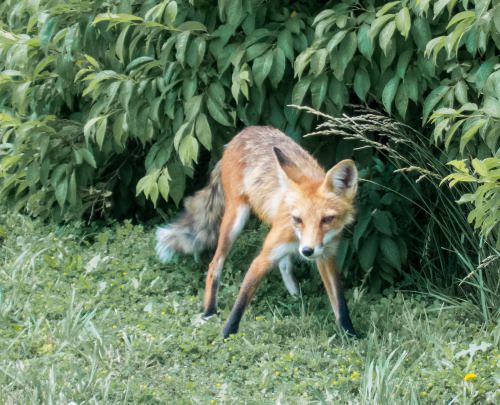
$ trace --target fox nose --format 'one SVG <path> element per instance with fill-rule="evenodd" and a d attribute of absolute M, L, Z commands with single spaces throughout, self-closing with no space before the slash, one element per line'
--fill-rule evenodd
<path fill-rule="evenodd" d="M 306 246 L 307 247 L 303 247 L 301 251 L 304 256 L 309 257 L 314 253 L 314 249 Z"/>

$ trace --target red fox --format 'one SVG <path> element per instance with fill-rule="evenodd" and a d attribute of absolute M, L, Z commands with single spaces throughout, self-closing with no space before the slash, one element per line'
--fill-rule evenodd
<path fill-rule="evenodd" d="M 260 252 L 251 264 L 245 276 L 236 301 L 223 330 L 224 338 L 237 332 L 243 313 L 253 296 L 260 282 L 272 267 L 278 265 L 286 287 L 291 294 L 298 294 L 298 287 L 292 272 L 291 255 L 298 253 L 303 259 L 316 262 L 338 323 L 349 334 L 355 336 L 335 262 L 335 256 L 342 229 L 354 220 L 354 200 L 357 189 L 358 178 L 356 166 L 352 160 L 342 160 L 326 173 L 312 156 L 278 129 L 265 126 L 251 126 L 241 131 L 227 144 L 222 158 L 213 171 L 208 185 L 193 196 L 185 200 L 185 211 L 175 223 L 158 228 L 156 251 L 161 261 L 168 262 L 178 253 L 198 254 L 207 247 L 217 246 L 206 277 L 203 316 L 208 317 L 217 312 L 216 297 L 224 261 L 252 211 L 263 221 L 272 225 Z"/>

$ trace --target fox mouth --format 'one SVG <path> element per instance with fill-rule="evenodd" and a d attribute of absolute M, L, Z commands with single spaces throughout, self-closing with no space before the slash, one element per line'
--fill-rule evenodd
<path fill-rule="evenodd" d="M 308 257 L 300 253 L 299 255 L 302 259 L 306 259 L 305 260 L 310 262 L 314 262 L 319 256 L 310 256 Z"/>

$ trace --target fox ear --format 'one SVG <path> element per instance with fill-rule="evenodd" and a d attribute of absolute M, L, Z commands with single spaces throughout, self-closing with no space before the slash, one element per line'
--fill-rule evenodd
<path fill-rule="evenodd" d="M 286 186 L 290 186 L 290 182 L 295 184 L 298 183 L 303 175 L 300 169 L 277 147 L 273 147 L 273 151 L 276 158 L 277 164 L 278 175 L 280 179 L 280 183 Z"/>
<path fill-rule="evenodd" d="M 343 160 L 337 164 L 327 172 L 322 186 L 326 191 L 332 192 L 338 195 L 352 199 L 356 195 L 358 180 L 358 175 L 356 167 L 352 160 L 346 159 L 348 160 Z"/>

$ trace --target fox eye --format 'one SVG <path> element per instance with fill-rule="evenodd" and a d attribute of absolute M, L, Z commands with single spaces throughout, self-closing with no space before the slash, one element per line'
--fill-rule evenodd
<path fill-rule="evenodd" d="M 324 224 L 328 224 L 332 222 L 335 218 L 336 217 L 332 215 L 330 216 L 326 216 L 321 219 L 321 223 Z"/>
<path fill-rule="evenodd" d="M 296 225 L 298 225 L 302 224 L 302 219 L 300 217 L 296 216 L 292 216 L 293 223 Z"/>

